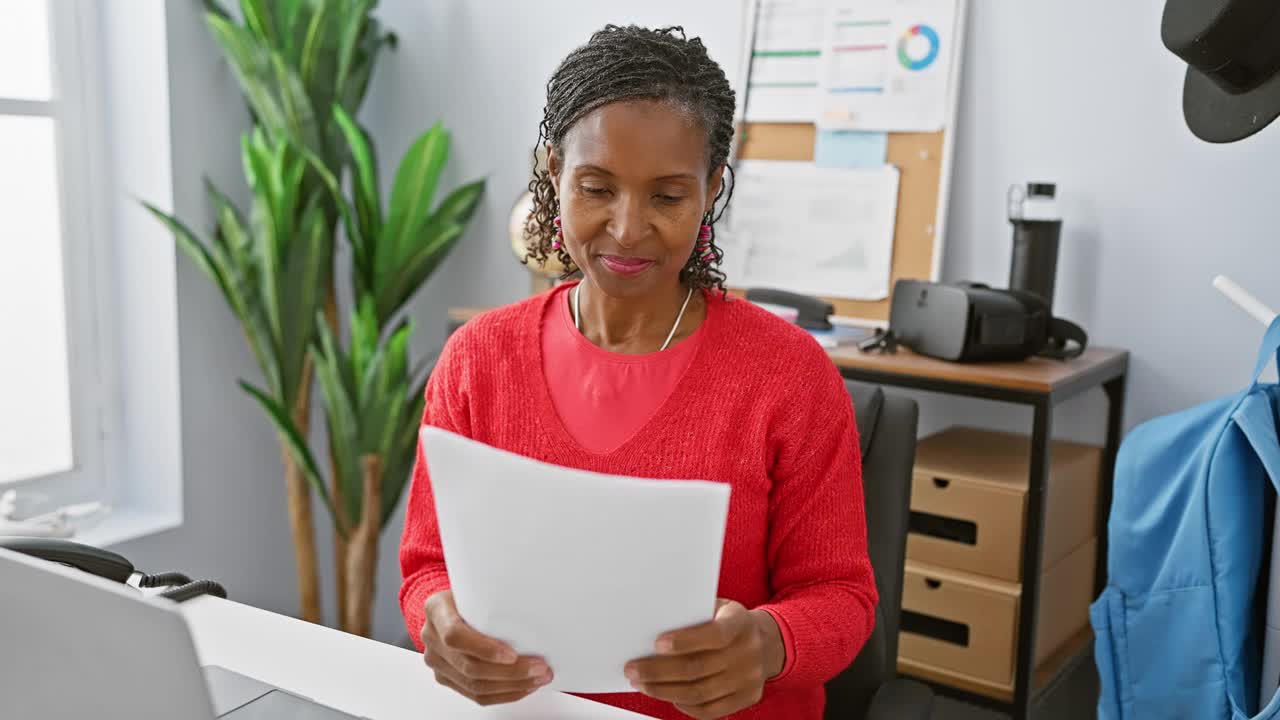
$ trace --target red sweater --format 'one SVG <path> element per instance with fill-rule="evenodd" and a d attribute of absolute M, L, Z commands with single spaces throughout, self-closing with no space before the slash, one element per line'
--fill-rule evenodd
<path fill-rule="evenodd" d="M 677 389 L 639 433 L 611 453 L 600 455 L 580 449 L 558 419 L 542 369 L 539 327 L 551 292 L 478 316 L 451 336 L 427 386 L 424 422 L 499 448 L 550 463 L 604 473 L 667 479 L 694 478 L 729 483 L 732 487 L 718 595 L 773 614 L 792 652 L 782 673 L 767 684 L 761 703 L 733 717 L 820 720 L 824 707 L 824 683 L 848 666 L 871 633 L 877 596 L 867 550 L 860 462 L 853 409 L 840 375 L 819 345 L 803 331 L 748 302 L 707 294 L 706 334 Z M 450 586 L 440 543 L 429 479 L 420 458 L 412 479 L 400 555 L 403 579 L 399 598 L 410 634 L 418 644 L 427 597 Z M 589 696 L 597 700 L 658 718 L 684 718 L 672 705 L 635 693 Z"/>

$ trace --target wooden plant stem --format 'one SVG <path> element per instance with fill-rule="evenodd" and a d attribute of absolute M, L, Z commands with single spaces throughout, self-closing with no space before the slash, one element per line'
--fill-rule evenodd
<path fill-rule="evenodd" d="M 347 569 L 349 546 L 348 540 L 343 537 L 341 529 L 335 526 L 333 535 L 334 547 L 335 586 L 336 590 L 339 629 L 349 632 L 353 631 L 346 625 L 349 611 Z M 331 445 L 330 450 L 331 482 L 331 497 L 335 506 L 335 512 L 346 515 L 345 503 L 340 489 L 338 465 Z"/>
<path fill-rule="evenodd" d="M 300 617 L 308 622 L 321 623 L 321 599 L 312 510 L 311 489 L 304 470 L 293 455 L 286 440 L 282 437 L 280 443 L 291 531 L 293 539 L 298 586 L 300 597 Z M 312 365 L 309 357 L 304 364 L 293 420 L 300 434 L 305 437 L 309 426 L 310 392 Z"/>
<path fill-rule="evenodd" d="M 348 543 L 340 528 L 335 526 L 333 535 L 334 547 L 335 586 L 339 628 L 345 631 L 351 631 L 346 626 L 348 614 L 347 583 L 347 563 Z M 331 487 L 330 496 L 334 505 L 334 511 L 341 517 L 345 518 L 346 508 L 345 499 L 341 490 L 339 469 L 332 440 L 329 439 L 329 452 Z M 335 282 L 330 278 L 324 309 L 325 319 L 334 337 L 339 336 L 339 325 Z"/>
<path fill-rule="evenodd" d="M 383 460 L 380 455 L 371 454 L 361 457 L 361 514 L 358 525 L 351 531 L 347 553 L 347 621 L 344 625 L 348 632 L 369 637 L 372 631 L 372 617 L 381 519 Z"/>

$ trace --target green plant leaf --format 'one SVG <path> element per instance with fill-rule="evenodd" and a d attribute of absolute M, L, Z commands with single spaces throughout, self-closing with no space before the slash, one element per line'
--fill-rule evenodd
<path fill-rule="evenodd" d="M 398 504 L 404 488 L 408 482 L 417 458 L 418 435 L 425 404 L 424 392 L 427 378 L 423 377 L 408 393 L 406 407 L 393 444 L 384 459 L 384 475 L 382 505 L 382 526 L 386 525 Z"/>
<path fill-rule="evenodd" d="M 361 37 L 358 48 L 353 55 L 352 66 L 343 84 L 339 86 L 338 101 L 343 107 L 353 111 L 362 104 L 378 54 L 384 45 L 392 49 L 397 46 L 397 36 L 393 33 L 382 34 L 380 23 L 374 18 L 370 17 L 364 33 Z"/>
<path fill-rule="evenodd" d="M 209 258 L 225 281 L 227 287 L 226 300 L 241 325 L 246 341 L 254 355 L 271 391 L 291 399 L 297 392 L 284 387 L 280 374 L 279 347 L 269 331 L 263 312 L 258 279 L 259 268 L 256 264 L 256 252 L 253 239 L 245 229 L 243 219 L 234 204 L 210 182 L 206 182 L 206 189 L 214 207 L 217 224 L 215 237 L 217 241 L 210 247 Z"/>
<path fill-rule="evenodd" d="M 411 235 L 429 216 L 437 183 L 449 156 L 450 135 L 438 121 L 433 127 L 418 138 L 406 153 L 399 166 L 391 193 L 388 213 L 389 223 L 393 232 L 403 236 Z"/>
<path fill-rule="evenodd" d="M 310 19 L 305 34 L 302 48 L 296 63 L 298 75 L 314 110 L 325 118 L 317 117 L 317 128 L 329 123 L 328 109 L 333 105 L 340 86 L 337 82 L 339 45 L 348 23 L 359 23 L 359 19 L 350 17 L 348 0 L 330 0 L 318 4 Z M 327 133 L 321 132 L 319 140 L 324 143 L 325 157 L 331 159 L 335 168 L 341 168 L 341 153 L 335 153 Z"/>
<path fill-rule="evenodd" d="M 431 233 L 430 240 L 420 245 L 416 252 L 405 261 L 388 283 L 378 294 L 378 311 L 380 319 L 384 322 L 395 314 L 423 284 L 445 258 L 465 231 L 465 226 L 454 223 Z"/>
<path fill-rule="evenodd" d="M 464 224 L 468 222 L 474 213 L 483 195 L 486 185 L 486 181 L 480 180 L 458 187 L 443 201 L 432 216 L 432 221 L 438 223 L 453 223 Z"/>
<path fill-rule="evenodd" d="M 248 29 L 267 46 L 279 46 L 281 38 L 275 25 L 275 18 L 270 9 L 268 0 L 241 0 L 241 11 Z"/>
<path fill-rule="evenodd" d="M 321 312 L 317 317 L 319 346 L 313 353 L 317 377 L 325 402 L 326 420 L 337 473 L 337 484 L 340 496 L 339 501 L 344 520 L 359 518 L 359 459 L 360 455 L 358 419 L 348 385 L 344 384 L 343 357 Z"/>
<path fill-rule="evenodd" d="M 378 184 L 376 156 L 367 135 L 341 106 L 335 105 L 333 109 L 335 123 L 340 128 L 348 147 L 355 172 L 353 185 L 356 210 L 360 223 L 362 237 L 368 238 L 377 237 L 382 230 L 382 218 L 380 192 Z M 367 257 L 362 259 L 365 264 L 369 264 Z"/>
<path fill-rule="evenodd" d="M 317 119 L 303 83 L 295 70 L 289 67 L 279 55 L 273 55 L 271 59 L 271 70 L 280 93 L 280 100 L 287 123 L 286 128 L 299 143 L 323 155 L 325 150 L 321 142 L 321 136 L 317 126 Z"/>
<path fill-rule="evenodd" d="M 267 325 L 274 343 L 278 349 L 283 339 L 281 327 L 280 304 L 281 295 L 279 290 L 282 234 L 280 224 L 286 221 L 281 218 L 276 193 L 280 181 L 277 177 L 278 172 L 274 159 L 265 159 L 269 164 L 263 185 L 255 189 L 251 213 L 251 219 L 256 239 L 255 248 L 257 254 L 259 293 Z"/>
<path fill-rule="evenodd" d="M 379 351 L 379 325 L 376 314 L 376 305 L 372 297 L 367 295 L 359 299 L 356 310 L 352 314 L 350 331 L 352 340 L 350 349 L 352 388 L 363 388 L 363 379 L 368 373 L 370 364 Z M 364 396 L 357 394 L 357 399 Z"/>
<path fill-rule="evenodd" d="M 270 86 L 271 68 L 271 53 L 260 42 L 249 29 L 240 27 L 228 18 L 212 13 L 206 13 L 206 21 L 214 37 L 229 60 L 245 98 L 258 122 L 276 132 L 286 127 L 285 112 Z"/>
<path fill-rule="evenodd" d="M 259 403 L 273 422 L 290 452 L 298 463 L 311 486 L 319 495 L 334 521 L 338 532 L 343 537 L 347 537 L 346 524 L 335 514 L 335 507 L 319 472 L 318 467 L 307 443 L 292 420 L 275 399 L 244 381 L 240 381 L 241 388 Z"/>
<path fill-rule="evenodd" d="M 334 84 L 340 94 L 347 83 L 359 49 L 361 39 L 370 29 L 375 37 L 378 30 L 376 23 L 368 17 L 377 0 L 358 0 L 351 6 L 349 15 L 344 25 L 339 43 L 337 72 Z"/>
<path fill-rule="evenodd" d="M 231 14 L 221 3 L 216 0 L 205 0 L 204 4 L 206 12 L 225 19 L 231 19 Z"/>
<path fill-rule="evenodd" d="M 435 188 L 448 156 L 449 137 L 438 122 L 433 128 L 419 137 L 402 159 L 391 194 L 385 230 L 374 249 L 375 259 L 375 287 L 380 293 L 404 261 L 409 242 L 429 220 Z"/>
<path fill-rule="evenodd" d="M 319 199 L 324 191 L 317 190 L 303 213 L 299 237 L 290 244 L 280 285 L 282 295 L 280 299 L 282 332 L 281 343 L 282 352 L 281 367 L 286 382 L 300 382 L 302 370 L 316 329 L 314 321 L 317 313 L 322 310 L 331 270 L 332 246 L 332 232 L 322 211 Z"/>
<path fill-rule="evenodd" d="M 226 280 L 214 263 L 207 249 L 185 225 L 175 217 L 164 212 L 152 205 L 144 202 L 144 207 L 170 230 L 179 248 L 189 257 L 199 270 L 214 282 L 227 300 L 231 300 Z"/>

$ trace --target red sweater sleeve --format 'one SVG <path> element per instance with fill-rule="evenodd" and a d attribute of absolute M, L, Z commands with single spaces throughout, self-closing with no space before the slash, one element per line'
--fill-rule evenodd
<path fill-rule="evenodd" d="M 420 635 L 425 619 L 425 602 L 431 595 L 450 588 L 439 532 L 431 486 L 419 441 L 418 453 L 411 481 L 400 550 L 402 582 L 399 599 L 409 634 L 419 650 L 423 649 Z M 465 390 L 460 358 L 465 358 L 465 351 L 459 349 L 463 335 L 460 331 L 449 339 L 426 386 L 424 413 L 421 426 L 434 426 L 469 437 L 469 425 L 465 407 Z"/>
<path fill-rule="evenodd" d="M 759 608 L 770 613 L 779 624 L 788 655 L 782 672 L 770 682 L 771 686 L 810 686 L 824 683 L 846 668 L 867 641 L 874 626 L 874 608 L 878 598 L 867 548 L 861 465 L 852 403 L 836 369 L 822 356 L 823 369 L 812 384 L 813 393 L 808 403 L 795 403 L 795 413 L 784 426 L 785 439 L 777 453 L 772 476 L 768 554 L 773 595 L 770 601 Z"/>

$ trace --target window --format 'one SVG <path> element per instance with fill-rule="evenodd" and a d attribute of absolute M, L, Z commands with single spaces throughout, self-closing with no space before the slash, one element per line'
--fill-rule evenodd
<path fill-rule="evenodd" d="M 102 378 L 94 268 L 95 243 L 91 175 L 93 168 L 83 52 L 87 38 L 86 3 L 42 0 L 26 0 L 0 5 L 0 338 L 0 492 L 13 487 L 35 501 L 32 510 L 102 497 L 106 486 L 103 456 Z"/>

